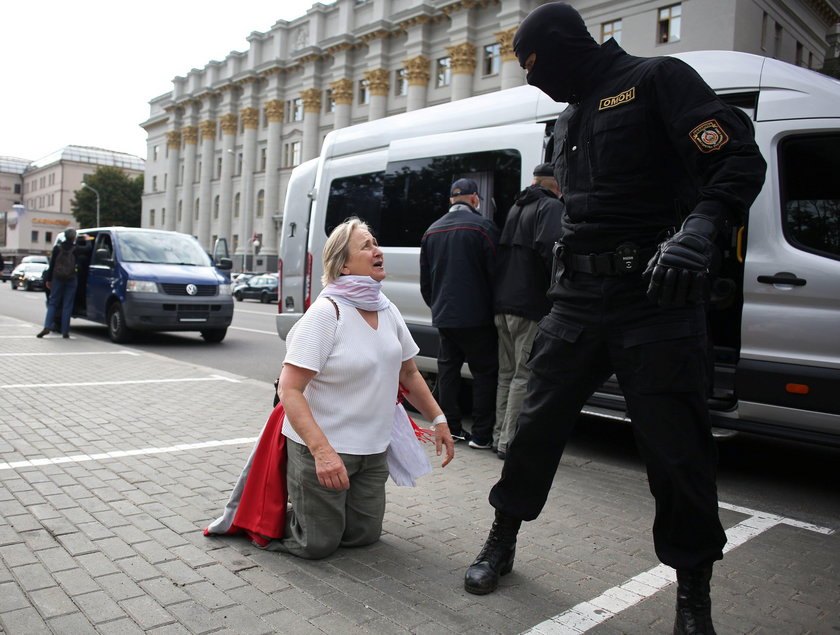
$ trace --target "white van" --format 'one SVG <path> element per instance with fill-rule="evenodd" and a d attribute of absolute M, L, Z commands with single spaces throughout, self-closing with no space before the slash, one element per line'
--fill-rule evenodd
<path fill-rule="evenodd" d="M 765 186 L 752 207 L 747 224 L 734 237 L 713 297 L 711 321 L 716 354 L 715 392 L 710 404 L 715 426 L 840 445 L 840 176 L 840 81 L 775 60 L 738 52 L 708 51 L 677 55 L 696 69 L 726 102 L 742 108 L 753 119 L 757 142 L 769 166 Z M 401 310 L 421 350 L 417 365 L 424 371 L 435 372 L 438 338 L 419 290 L 419 244 L 424 230 L 448 209 L 448 187 L 455 178 L 468 175 L 479 183 L 483 200 L 482 212 L 501 225 L 516 193 L 530 183 L 532 167 L 549 158 L 554 119 L 564 107 L 530 86 L 523 86 L 336 130 L 326 136 L 320 157 L 297 167 L 287 192 L 280 250 L 277 330 L 282 339 L 320 291 L 321 252 L 330 229 L 350 215 L 359 215 L 371 225 L 383 250 L 388 274 L 383 290 Z M 627 420 L 623 397 L 614 381 L 609 381 L 593 397 L 583 412 Z"/>

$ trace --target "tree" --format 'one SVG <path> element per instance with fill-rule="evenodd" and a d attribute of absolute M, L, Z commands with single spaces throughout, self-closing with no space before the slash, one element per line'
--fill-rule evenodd
<path fill-rule="evenodd" d="M 141 201 L 144 183 L 143 175 L 132 177 L 124 173 L 120 168 L 109 166 L 101 166 L 91 175 L 86 177 L 85 182 L 99 193 L 100 201 L 100 226 L 120 226 L 139 227 L 141 223 Z M 71 204 L 71 210 L 80 227 L 96 227 L 96 194 L 92 189 L 83 187 L 76 191 Z"/>

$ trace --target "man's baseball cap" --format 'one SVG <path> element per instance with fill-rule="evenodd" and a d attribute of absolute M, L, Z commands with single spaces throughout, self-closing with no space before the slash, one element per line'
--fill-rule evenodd
<path fill-rule="evenodd" d="M 452 197 L 471 194 L 478 194 L 478 186 L 474 180 L 467 178 L 460 178 L 453 183 L 450 190 L 450 196 Z"/>
<path fill-rule="evenodd" d="M 554 177 L 553 165 L 549 163 L 543 163 L 536 166 L 533 172 L 533 176 L 548 177 Z"/>

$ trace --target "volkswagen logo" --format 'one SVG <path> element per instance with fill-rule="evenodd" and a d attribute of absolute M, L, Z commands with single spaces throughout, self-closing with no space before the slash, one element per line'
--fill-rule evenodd
<path fill-rule="evenodd" d="M 186 286 L 186 290 L 187 294 L 191 296 L 195 296 L 198 292 L 198 287 L 194 284 L 189 284 L 187 285 Z"/>

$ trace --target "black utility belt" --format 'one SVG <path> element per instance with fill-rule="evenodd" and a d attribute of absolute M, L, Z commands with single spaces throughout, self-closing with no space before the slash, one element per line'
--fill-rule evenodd
<path fill-rule="evenodd" d="M 570 271 L 585 273 L 598 276 L 618 276 L 630 274 L 640 270 L 654 254 L 654 249 L 642 249 L 637 245 L 628 242 L 620 245 L 614 251 L 597 254 L 580 254 L 572 253 L 567 249 L 561 248 L 563 262 Z"/>

